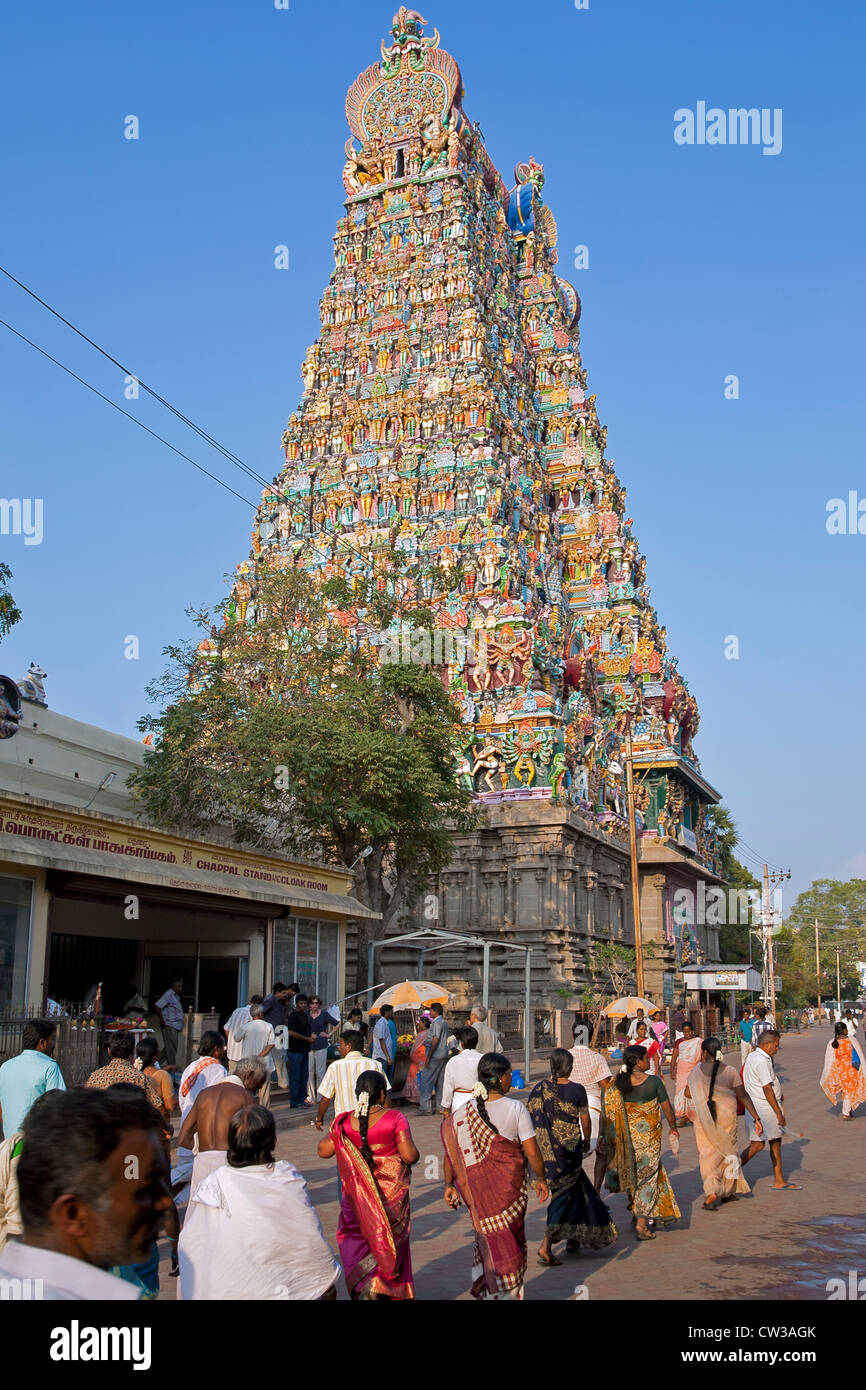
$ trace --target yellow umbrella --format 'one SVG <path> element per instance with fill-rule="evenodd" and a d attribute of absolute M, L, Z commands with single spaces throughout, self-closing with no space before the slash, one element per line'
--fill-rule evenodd
<path fill-rule="evenodd" d="M 634 1017 L 641 1008 L 647 1016 L 658 1011 L 658 1007 L 653 1002 L 638 996 L 626 996 L 613 1001 L 601 1011 L 604 1016 L 615 1018 Z"/>
<path fill-rule="evenodd" d="M 372 1015 L 380 1012 L 382 1005 L 389 1004 L 395 1009 L 415 1009 L 427 1006 L 435 1002 L 446 1004 L 452 997 L 450 993 L 437 984 L 427 981 L 406 981 L 386 989 L 376 1000 L 369 1011 Z"/>

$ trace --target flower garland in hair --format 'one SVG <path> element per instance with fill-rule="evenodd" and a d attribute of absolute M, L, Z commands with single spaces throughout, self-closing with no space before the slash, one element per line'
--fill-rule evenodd
<path fill-rule="evenodd" d="M 142 1058 L 137 1058 L 134 1062 L 134 1069 L 140 1074 L 143 1070 L 144 1066 L 144 1062 Z"/>
<path fill-rule="evenodd" d="M 474 1086 L 472 1092 L 473 1098 L 482 1100 L 486 1102 L 489 1093 L 485 1085 L 479 1081 Z"/>
<path fill-rule="evenodd" d="M 369 1093 L 365 1092 L 358 1098 L 355 1113 L 358 1119 L 368 1116 L 370 1103 L 370 1098 Z"/>

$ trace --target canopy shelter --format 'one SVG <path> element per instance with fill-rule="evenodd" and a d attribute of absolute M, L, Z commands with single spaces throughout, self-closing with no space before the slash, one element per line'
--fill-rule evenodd
<path fill-rule="evenodd" d="M 524 989 L 524 1054 L 525 1078 L 528 1085 L 530 1074 L 532 1027 L 531 988 L 531 947 L 501 940 L 493 940 L 430 928 L 426 928 L 397 936 L 384 938 L 370 943 L 368 958 L 368 979 L 375 980 L 376 962 L 376 952 L 392 946 L 402 946 L 413 941 L 421 943 L 418 947 L 418 978 L 423 981 L 425 954 L 457 945 L 481 947 L 483 952 L 483 969 L 482 1002 L 485 1008 L 489 1007 L 490 952 L 492 947 L 500 947 L 506 950 L 523 952 L 525 960 Z M 368 1012 L 373 1010 L 373 987 L 368 988 Z"/>
<path fill-rule="evenodd" d="M 614 1000 L 601 1011 L 603 1016 L 614 1018 L 636 1017 L 638 1010 L 642 1010 L 647 1017 L 659 1011 L 658 1006 L 646 999 L 639 996 L 626 996 Z"/>
<path fill-rule="evenodd" d="M 417 980 L 412 981 L 406 980 L 385 990 L 375 1001 L 368 1011 L 371 1015 L 380 1013 L 383 1005 L 389 1004 L 396 1010 L 417 1010 L 436 1002 L 446 1005 L 452 998 L 450 992 L 433 982 Z"/>

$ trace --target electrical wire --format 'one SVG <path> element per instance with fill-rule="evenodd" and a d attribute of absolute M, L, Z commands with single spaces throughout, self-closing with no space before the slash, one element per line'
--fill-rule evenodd
<path fill-rule="evenodd" d="M 66 318 L 8 270 L 0 265 L 0 272 L 20 288 L 61 322 L 75 333 L 127 376 L 133 378 L 141 388 L 162 405 L 253 480 L 265 486 L 271 485 L 267 480 L 247 465 L 245 461 L 224 446 L 200 427 L 159 393 Z"/>
<path fill-rule="evenodd" d="M 0 318 L 0 325 L 9 331 L 90 391 L 190 464 L 255 511 L 257 505 L 238 493 L 226 483 L 180 450 L 163 437 L 155 432 L 92 385 L 4 320 Z"/>

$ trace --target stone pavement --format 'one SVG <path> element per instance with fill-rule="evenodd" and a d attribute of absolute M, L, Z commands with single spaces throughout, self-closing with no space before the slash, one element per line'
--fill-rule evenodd
<path fill-rule="evenodd" d="M 830 1031 L 827 1026 L 784 1036 L 776 1066 L 783 1084 L 790 1135 L 783 1140 L 783 1171 L 803 1184 L 803 1191 L 773 1191 L 769 1153 L 766 1149 L 745 1168 L 753 1193 L 713 1213 L 702 1210 L 703 1194 L 693 1130 L 682 1130 L 680 1156 L 674 1159 L 664 1138 L 663 1160 L 682 1212 L 682 1221 L 643 1245 L 635 1241 L 624 1195 L 605 1194 L 620 1232 L 620 1240 L 602 1252 L 563 1257 L 563 1266 L 547 1270 L 536 1263 L 535 1253 L 543 1234 L 546 1213 L 531 1191 L 527 1227 L 530 1254 L 526 1299 L 654 1300 L 787 1298 L 826 1300 L 828 1278 L 847 1278 L 851 1269 L 866 1277 L 866 1206 L 862 1167 L 866 1106 L 850 1125 L 834 1114 L 818 1084 Z M 444 1205 L 439 1120 L 419 1116 L 413 1106 L 406 1111 L 421 1158 L 412 1175 L 412 1259 L 418 1300 L 467 1299 L 473 1234 L 465 1211 L 453 1213 Z M 337 1190 L 335 1163 L 317 1158 L 318 1135 L 307 1114 L 294 1113 L 279 1135 L 277 1156 L 291 1160 L 303 1173 L 326 1236 L 336 1250 Z M 162 1280 L 163 1296 L 173 1297 L 173 1280 Z M 729 1053 L 728 1060 L 739 1068 L 739 1057 Z M 740 1125 L 744 1148 L 745 1120 Z M 339 1298 L 347 1296 L 341 1281 Z"/>

